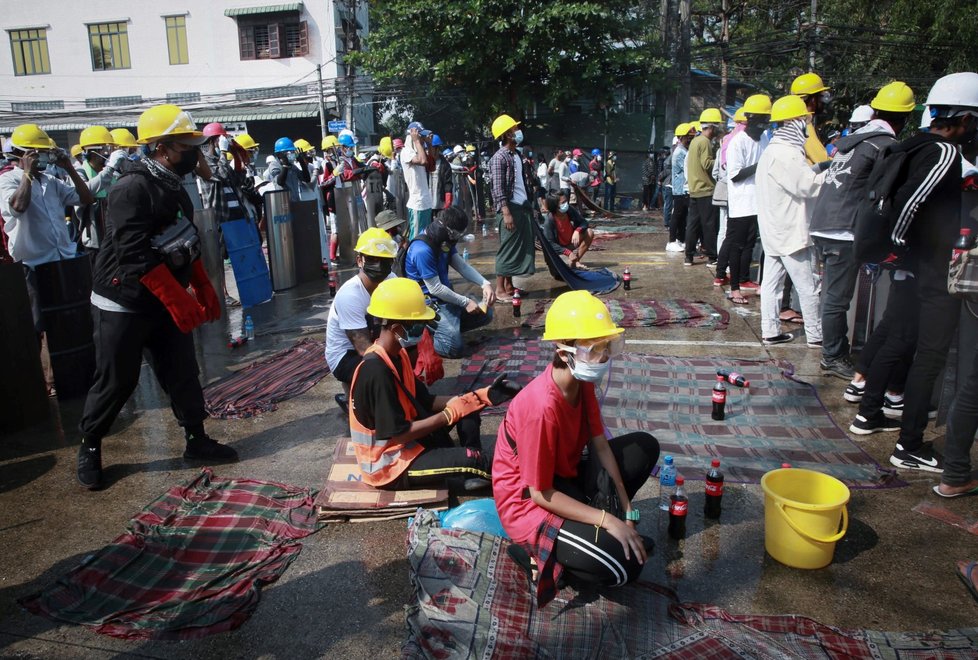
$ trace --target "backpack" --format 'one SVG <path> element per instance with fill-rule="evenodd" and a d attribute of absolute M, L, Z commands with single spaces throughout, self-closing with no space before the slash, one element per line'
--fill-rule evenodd
<path fill-rule="evenodd" d="M 854 255 L 859 263 L 879 263 L 898 249 L 892 241 L 892 236 L 901 209 L 893 207 L 896 193 L 908 178 L 909 161 L 912 155 L 931 143 L 925 143 L 913 149 L 897 151 L 893 150 L 897 142 L 884 147 L 882 153 L 874 165 L 867 180 L 867 194 L 857 212 L 854 228 Z"/>

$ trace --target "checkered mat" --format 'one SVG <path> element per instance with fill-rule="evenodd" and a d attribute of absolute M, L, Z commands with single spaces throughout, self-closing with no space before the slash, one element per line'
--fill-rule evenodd
<path fill-rule="evenodd" d="M 639 582 L 600 594 L 579 595 L 570 587 L 559 592 L 556 599 L 539 609 L 524 573 L 506 553 L 509 542 L 496 536 L 438 528 L 435 513 L 420 510 L 408 532 L 408 558 L 414 595 L 407 611 L 408 637 L 402 648 L 402 660 L 429 658 L 669 658 L 781 658 L 788 659 L 973 658 L 978 639 L 978 628 L 942 632 L 898 633 L 837 629 L 798 615 L 763 616 L 735 615 L 712 605 L 680 603 L 673 591 L 655 584 Z"/>
<path fill-rule="evenodd" d="M 222 419 L 236 418 L 240 419 L 275 410 L 278 402 L 295 397 L 311 388 L 330 372 L 324 357 L 324 342 L 307 338 L 299 341 L 290 348 L 277 352 L 263 360 L 257 361 L 227 377 L 210 384 L 204 388 L 205 406 L 210 417 Z"/>
<path fill-rule="evenodd" d="M 636 300 L 606 299 L 605 301 L 614 322 L 621 327 L 647 327 L 672 325 L 719 330 L 727 328 L 730 317 L 728 312 L 709 303 L 682 299 L 656 300 Z M 531 312 L 525 317 L 522 325 L 527 327 L 544 328 L 546 311 L 554 300 L 536 300 Z"/>
<path fill-rule="evenodd" d="M 417 507 L 423 505 L 433 509 L 447 509 L 448 491 L 444 489 L 388 490 L 377 489 L 362 482 L 362 477 L 357 466 L 355 454 L 350 438 L 338 438 L 326 483 L 316 500 L 317 511 L 320 520 L 334 522 L 344 521 L 357 522 L 403 518 L 413 515 Z"/>
<path fill-rule="evenodd" d="M 811 385 L 793 378 L 791 364 L 724 358 L 684 358 L 627 353 L 614 361 L 602 401 L 604 421 L 610 437 L 636 430 L 650 431 L 659 440 L 663 454 L 673 454 L 681 472 L 691 479 L 702 478 L 713 458 L 720 458 L 727 481 L 758 483 L 762 475 L 786 462 L 795 467 L 816 470 L 834 476 L 853 488 L 902 486 L 891 471 L 881 467 L 834 423 Z M 489 385 L 499 373 L 506 372 L 524 385 L 545 369 L 552 357 L 552 343 L 539 341 L 517 341 L 496 339 L 462 362 L 459 380 L 459 392 Z M 729 385 L 725 421 L 713 421 L 711 393 L 720 366 L 742 373 L 751 383 L 750 392 Z"/>
<path fill-rule="evenodd" d="M 80 565 L 44 590 L 19 601 L 28 611 L 59 621 L 87 626 L 97 632 L 119 638 L 180 640 L 200 637 L 241 627 L 258 606 L 262 586 L 275 582 L 302 550 L 298 541 L 321 528 L 316 519 L 313 491 L 283 484 L 239 479 L 220 479 L 207 468 L 185 485 L 174 487 L 129 521 L 128 530 L 104 548 L 85 558 Z"/>

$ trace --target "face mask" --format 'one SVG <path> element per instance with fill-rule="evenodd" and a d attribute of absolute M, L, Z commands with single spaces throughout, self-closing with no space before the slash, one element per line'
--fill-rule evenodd
<path fill-rule="evenodd" d="M 386 279 L 388 275 L 392 272 L 393 260 L 389 259 L 382 259 L 371 262 L 365 262 L 361 267 L 363 272 L 372 282 L 380 282 Z"/>
<path fill-rule="evenodd" d="M 567 213 L 569 209 L 569 203 L 564 203 L 559 206 L 559 211 L 562 213 Z"/>
<path fill-rule="evenodd" d="M 592 364 L 571 359 L 570 367 L 572 376 L 577 380 L 584 382 L 598 383 L 605 377 L 610 368 L 611 360 L 601 363 Z"/>
<path fill-rule="evenodd" d="M 399 245 L 402 243 L 403 239 L 400 233 L 401 232 L 397 232 L 392 235 L 392 239 L 395 243 Z"/>
<path fill-rule="evenodd" d="M 522 130 L 517 129 L 514 134 L 514 139 L 517 145 L 522 144 L 524 137 Z"/>
<path fill-rule="evenodd" d="M 199 150 L 195 147 L 179 153 L 179 157 L 176 161 L 172 159 L 169 161 L 175 173 L 182 177 L 188 174 L 194 170 L 198 163 L 199 155 Z"/>
<path fill-rule="evenodd" d="M 296 154 L 293 152 L 288 152 L 287 155 L 287 159 L 290 164 L 295 163 L 296 161 Z"/>
<path fill-rule="evenodd" d="M 42 151 L 38 153 L 36 162 L 38 171 L 44 171 L 53 161 L 50 152 Z"/>
<path fill-rule="evenodd" d="M 745 131 L 752 140 L 758 141 L 768 127 L 768 123 L 763 121 L 748 121 Z"/>

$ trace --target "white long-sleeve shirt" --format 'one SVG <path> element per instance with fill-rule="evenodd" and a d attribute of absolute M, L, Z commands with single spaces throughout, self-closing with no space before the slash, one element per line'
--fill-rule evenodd
<path fill-rule="evenodd" d="M 765 254 L 773 257 L 790 255 L 812 245 L 809 229 L 815 199 L 825 174 L 816 175 L 811 169 L 803 152 L 798 148 L 786 144 L 774 142 L 765 149 L 760 158 L 755 176 L 757 209 L 759 232 Z"/>
<path fill-rule="evenodd" d="M 757 215 L 756 190 L 756 174 L 739 181 L 733 180 L 741 170 L 758 163 L 768 141 L 766 132 L 759 141 L 754 141 L 744 130 L 733 137 L 727 147 L 726 154 L 726 173 L 728 189 L 728 209 L 729 217 L 739 218 Z"/>

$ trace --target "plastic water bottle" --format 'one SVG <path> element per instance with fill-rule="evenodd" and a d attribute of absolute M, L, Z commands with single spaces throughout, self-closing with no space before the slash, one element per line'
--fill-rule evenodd
<path fill-rule="evenodd" d="M 469 261 L 470 253 L 468 247 L 464 247 L 462 255 L 463 260 L 467 262 Z"/>
<path fill-rule="evenodd" d="M 676 479 L 677 473 L 673 458 L 670 454 L 664 457 L 664 463 L 660 475 L 660 497 L 659 508 L 664 511 L 668 511 L 670 507 L 670 500 L 673 488 L 676 484 Z"/>
<path fill-rule="evenodd" d="M 481 233 L 483 238 L 486 238 L 488 234 L 488 228 L 487 223 L 483 222 L 482 225 Z"/>
<path fill-rule="evenodd" d="M 247 340 L 254 340 L 255 336 L 254 329 L 254 324 L 252 319 L 250 315 L 247 315 L 244 324 L 244 335 Z"/>

